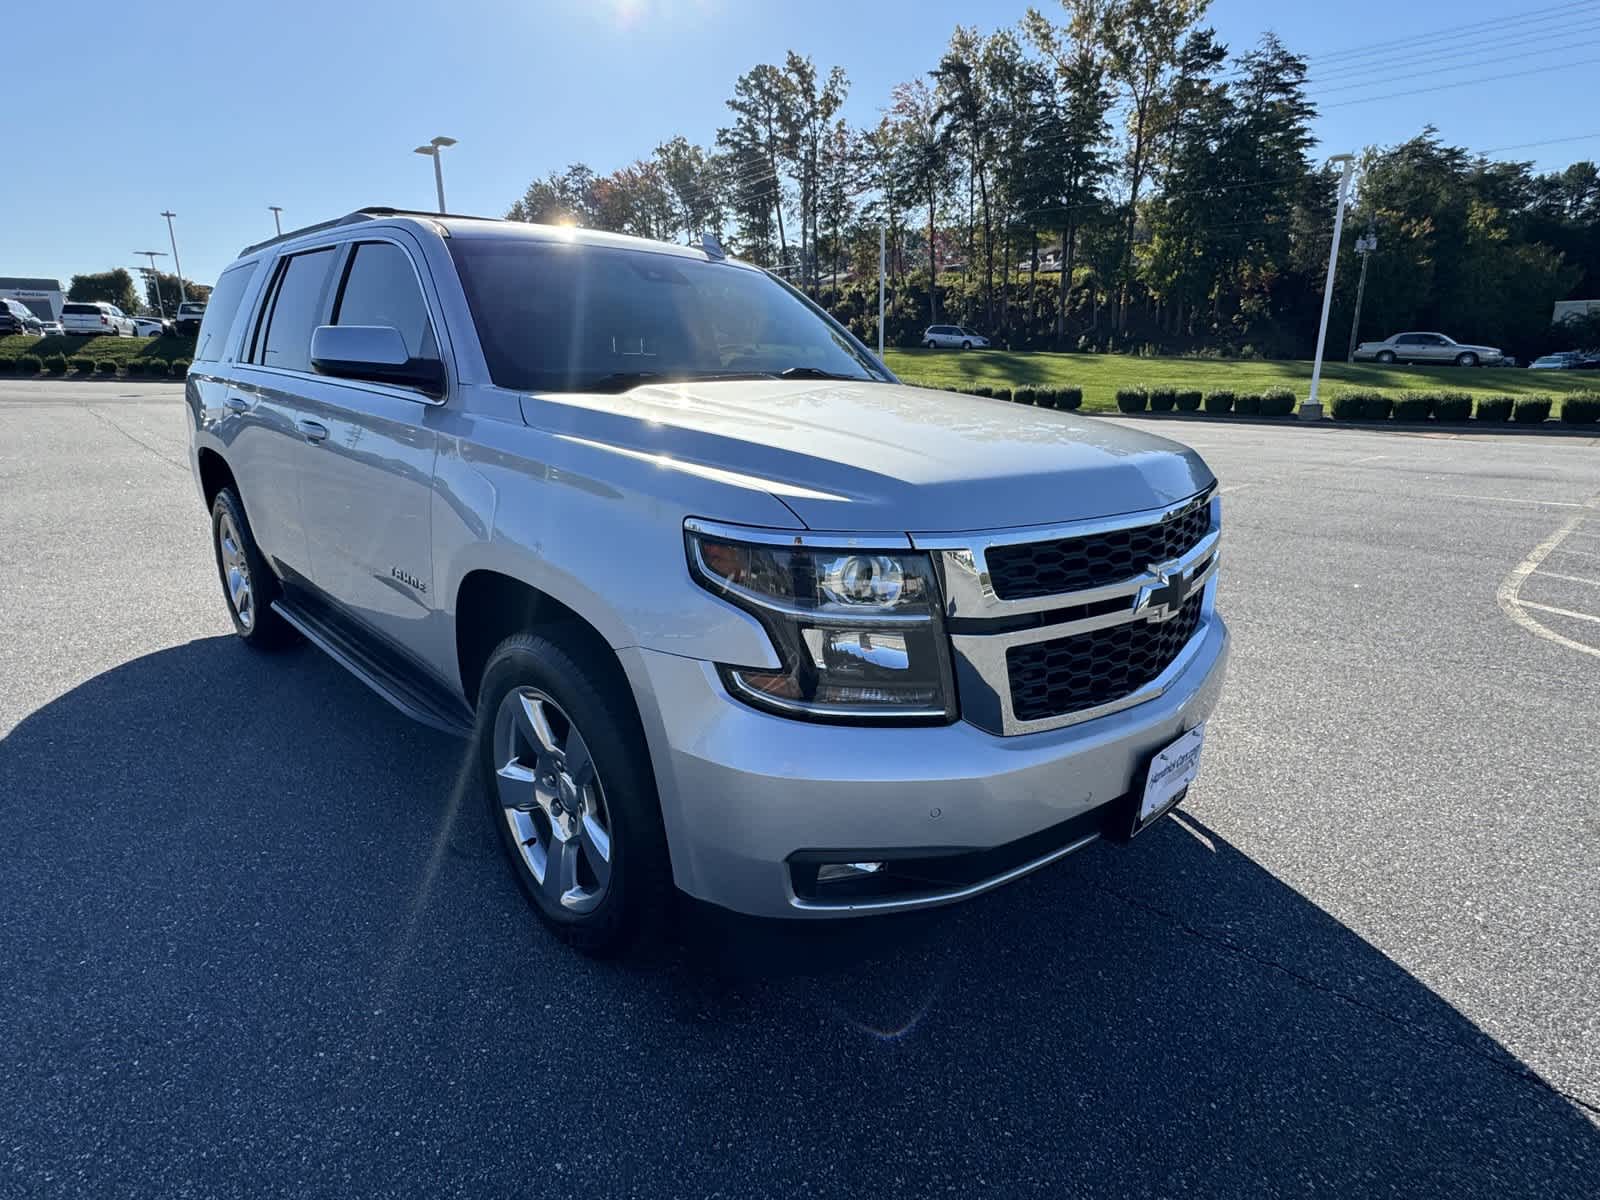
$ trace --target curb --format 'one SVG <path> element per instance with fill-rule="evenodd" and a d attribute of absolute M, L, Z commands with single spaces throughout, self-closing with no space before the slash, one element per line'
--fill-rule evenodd
<path fill-rule="evenodd" d="M 1441 422 L 1431 419 L 1420 421 L 1335 421 L 1330 416 L 1314 421 L 1302 421 L 1292 415 L 1281 417 L 1194 414 L 1174 412 L 1126 412 L 1096 409 L 1083 415 L 1114 417 L 1200 425 L 1229 424 L 1301 429 L 1342 430 L 1413 433 L 1431 431 L 1456 435 L 1521 435 L 1600 438 L 1600 424 L 1571 425 L 1556 419 L 1550 419 L 1538 425 L 1522 424 L 1509 420 L 1498 422 Z"/>

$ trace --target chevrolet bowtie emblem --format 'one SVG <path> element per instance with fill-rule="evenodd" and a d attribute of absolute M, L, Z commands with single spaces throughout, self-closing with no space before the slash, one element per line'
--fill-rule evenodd
<path fill-rule="evenodd" d="M 1148 569 L 1156 581 L 1142 587 L 1135 598 L 1134 614 L 1152 623 L 1164 622 L 1178 615 L 1190 593 L 1191 580 L 1175 563 L 1154 564 Z"/>

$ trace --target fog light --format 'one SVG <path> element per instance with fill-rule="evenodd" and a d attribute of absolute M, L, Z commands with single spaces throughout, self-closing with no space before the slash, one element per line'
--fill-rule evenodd
<path fill-rule="evenodd" d="M 879 872 L 885 867 L 883 862 L 860 862 L 858 863 L 847 863 L 825 864 L 819 867 L 817 874 L 817 884 L 830 883 L 859 878 Z"/>

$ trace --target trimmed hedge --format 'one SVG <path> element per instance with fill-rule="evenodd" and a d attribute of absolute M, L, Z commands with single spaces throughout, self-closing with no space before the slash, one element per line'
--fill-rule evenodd
<path fill-rule="evenodd" d="M 95 367 L 95 360 L 89 356 L 80 354 L 71 357 L 69 364 L 73 371 L 80 374 L 87 374 L 92 373 Z"/>
<path fill-rule="evenodd" d="M 1202 393 L 1197 390 L 1186 390 L 1178 392 L 1176 400 L 1176 410 L 1184 412 L 1194 412 L 1200 409 L 1203 399 Z"/>
<path fill-rule="evenodd" d="M 1509 420 L 1515 401 L 1511 396 L 1495 396 L 1478 400 L 1475 414 L 1477 421 L 1502 422 Z"/>
<path fill-rule="evenodd" d="M 37 354 L 24 354 L 16 357 L 16 368 L 19 373 L 31 375 L 40 373 L 44 368 L 44 361 Z"/>
<path fill-rule="evenodd" d="M 1279 417 L 1291 415 L 1296 411 L 1296 397 L 1294 392 L 1288 389 L 1273 389 L 1260 394 L 1260 414 L 1269 417 Z"/>
<path fill-rule="evenodd" d="M 1031 386 L 1021 386 L 1013 389 L 1012 398 L 1014 402 L 1031 406 L 1048 407 L 1045 398 L 1048 394 L 1045 390 Z"/>
<path fill-rule="evenodd" d="M 170 373 L 170 365 L 167 359 L 156 358 L 145 359 L 145 370 L 148 377 L 167 377 Z"/>
<path fill-rule="evenodd" d="M 1149 390 L 1149 407 L 1151 411 L 1169 412 L 1175 408 L 1177 397 L 1177 390 L 1170 388 L 1158 388 Z"/>
<path fill-rule="evenodd" d="M 1437 395 L 1434 405 L 1434 416 L 1436 420 L 1444 422 L 1465 422 L 1471 415 L 1473 402 L 1471 394 L 1458 392 L 1447 392 Z"/>
<path fill-rule="evenodd" d="M 1235 394 L 1228 391 L 1214 391 L 1204 396 L 1205 411 L 1210 414 L 1226 414 L 1233 410 L 1236 402 Z"/>
<path fill-rule="evenodd" d="M 12 358 L 0 358 L 0 374 L 8 374 L 13 372 L 17 369 L 16 364 L 16 360 Z"/>
<path fill-rule="evenodd" d="M 1562 403 L 1561 418 L 1564 423 L 1576 425 L 1600 422 L 1600 392 L 1582 392 L 1567 396 Z"/>
<path fill-rule="evenodd" d="M 1121 389 L 1116 392 L 1116 401 L 1119 411 L 1126 413 L 1132 413 L 1145 411 L 1149 400 L 1149 393 L 1144 389 Z"/>
<path fill-rule="evenodd" d="M 95 369 L 97 374 L 105 376 L 115 376 L 118 372 L 119 365 L 116 361 L 108 359 L 97 360 Z"/>
<path fill-rule="evenodd" d="M 1548 419 L 1552 406 L 1552 399 L 1547 396 L 1535 396 L 1517 399 L 1513 408 L 1512 418 L 1516 423 L 1538 424 Z"/>
<path fill-rule="evenodd" d="M 55 376 L 62 376 L 66 374 L 69 366 L 68 360 L 64 354 L 57 353 L 49 356 L 43 360 L 42 369 Z"/>
<path fill-rule="evenodd" d="M 1404 393 L 1393 401 L 1393 419 L 1400 421 L 1423 421 L 1430 418 L 1436 398 L 1430 393 Z"/>
<path fill-rule="evenodd" d="M 1369 391 L 1350 390 L 1336 394 L 1331 401 L 1330 410 L 1334 419 L 1347 421 L 1366 420 L 1383 420 L 1388 419 L 1393 402 L 1390 397 L 1381 393 Z"/>
<path fill-rule="evenodd" d="M 180 378 L 185 378 L 192 364 L 190 359 L 184 358 L 179 358 L 171 361 L 170 365 L 171 373 Z"/>
<path fill-rule="evenodd" d="M 1233 410 L 1236 414 L 1245 415 L 1259 415 L 1261 407 L 1262 397 L 1260 393 L 1245 393 L 1237 396 L 1234 403 Z"/>
<path fill-rule="evenodd" d="M 968 394 L 980 397 L 989 398 L 995 398 L 995 390 L 987 385 L 979 385 L 968 389 Z"/>

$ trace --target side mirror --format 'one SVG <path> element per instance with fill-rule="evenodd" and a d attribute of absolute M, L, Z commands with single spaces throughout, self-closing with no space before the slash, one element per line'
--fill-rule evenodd
<path fill-rule="evenodd" d="M 437 398 L 444 394 L 446 378 L 443 363 L 437 358 L 411 358 L 401 332 L 390 326 L 323 325 L 317 328 L 312 336 L 310 361 L 313 371 L 335 377 L 364 380 L 414 388 Z"/>

